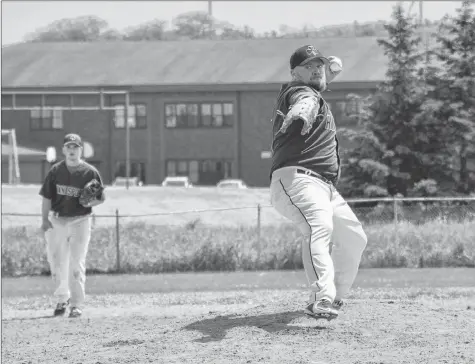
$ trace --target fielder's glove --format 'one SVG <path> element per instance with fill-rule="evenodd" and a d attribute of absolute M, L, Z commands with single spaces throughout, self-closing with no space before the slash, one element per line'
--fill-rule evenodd
<path fill-rule="evenodd" d="M 292 122 L 295 120 L 301 119 L 303 122 L 302 130 L 301 131 L 301 135 L 307 134 L 311 129 L 315 121 L 318 114 L 319 108 L 319 101 L 317 97 L 313 96 L 301 97 L 294 105 L 293 104 L 285 116 L 279 109 L 277 113 L 284 118 L 282 125 L 279 131 L 285 133 Z"/>
<path fill-rule="evenodd" d="M 104 188 L 100 183 L 100 182 L 95 179 L 93 179 L 87 183 L 81 192 L 80 196 L 79 197 L 79 203 L 84 206 L 87 207 L 92 201 L 97 199 L 101 194 L 103 192 Z"/>

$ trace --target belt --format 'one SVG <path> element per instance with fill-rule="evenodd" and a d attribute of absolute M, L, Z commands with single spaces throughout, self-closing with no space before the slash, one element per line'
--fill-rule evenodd
<path fill-rule="evenodd" d="M 67 218 L 72 219 L 76 218 L 85 217 L 91 215 L 88 213 L 89 214 L 77 215 L 72 216 L 64 215 L 60 215 L 60 213 L 55 211 L 53 211 L 52 214 L 54 217 L 58 218 Z"/>
<path fill-rule="evenodd" d="M 328 184 L 334 185 L 333 184 L 331 181 L 317 173 L 309 170 L 298 168 L 297 169 L 297 173 L 300 174 L 304 174 L 318 179 Z"/>

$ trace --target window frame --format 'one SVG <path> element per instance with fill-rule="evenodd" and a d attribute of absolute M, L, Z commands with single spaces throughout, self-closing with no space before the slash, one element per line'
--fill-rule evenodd
<path fill-rule="evenodd" d="M 236 118 L 235 115 L 235 103 L 231 101 L 187 101 L 183 102 L 179 101 L 168 101 L 164 103 L 164 128 L 169 129 L 230 129 L 234 128 Z M 187 115 L 187 121 L 186 125 L 178 123 L 178 105 L 186 105 L 188 111 L 193 106 L 197 105 L 197 113 L 196 117 L 197 122 L 192 125 L 190 115 L 194 115 L 189 113 Z M 204 119 L 209 116 L 203 113 L 203 105 L 209 105 L 210 109 L 210 125 L 204 124 Z M 171 117 L 175 117 L 175 125 L 171 126 L 168 121 Z M 215 117 L 221 117 L 221 124 L 216 126 Z M 218 104 L 221 112 L 216 114 L 215 110 Z M 168 113 L 171 107 L 172 114 Z M 231 112 L 226 112 L 230 107 Z"/>
<path fill-rule="evenodd" d="M 29 123 L 30 131 L 45 131 L 64 130 L 64 114 L 62 109 L 57 107 L 51 108 L 45 108 L 40 107 L 30 110 L 29 117 Z M 60 126 L 55 128 L 55 121 L 57 122 L 59 121 Z M 39 115 L 32 116 L 34 112 L 39 112 Z M 33 125 L 36 123 L 36 126 Z"/>
<path fill-rule="evenodd" d="M 180 176 L 189 177 L 191 182 L 198 185 L 201 173 L 205 173 L 203 165 L 207 162 L 214 163 L 217 167 L 217 163 L 221 163 L 221 168 L 225 178 L 233 178 L 233 165 L 236 161 L 232 159 L 210 158 L 166 158 L 164 165 L 164 173 L 165 177 L 172 176 Z M 197 175 L 198 179 L 195 183 L 191 180 L 190 171 L 190 166 L 192 162 L 197 162 L 198 166 Z M 178 164 L 181 162 L 186 162 L 186 173 L 178 173 Z M 169 169 L 168 167 L 170 163 L 175 164 L 175 174 L 169 174 Z"/>
<path fill-rule="evenodd" d="M 142 159 L 132 159 L 128 162 L 130 162 L 130 177 L 134 177 L 132 175 L 133 165 L 141 165 L 141 170 L 142 172 L 140 176 L 138 176 L 141 181 L 145 184 L 145 181 L 147 178 L 147 161 Z M 126 160 L 124 159 L 117 159 L 113 162 L 115 162 L 114 167 L 113 179 L 114 179 L 118 177 L 124 177 L 125 179 L 126 169 Z M 118 168 L 117 167 L 122 164 L 123 164 L 124 170 L 124 176 L 119 175 L 117 172 L 118 172 Z M 142 176 L 143 178 L 144 180 L 142 180 Z"/>
<path fill-rule="evenodd" d="M 138 102 L 139 103 L 129 103 L 129 107 L 133 109 L 134 119 L 135 124 L 130 126 L 129 129 L 148 129 L 148 119 L 147 104 Z M 113 122 L 114 129 L 124 130 L 126 129 L 125 110 L 125 103 L 114 103 L 112 106 L 114 107 L 112 120 Z M 116 114 L 118 110 L 122 110 L 124 122 L 123 126 L 117 126 L 116 118 Z M 138 111 L 139 107 L 143 107 L 144 115 L 138 115 L 139 113 Z M 123 108 L 119 109 L 116 107 L 120 106 Z"/>

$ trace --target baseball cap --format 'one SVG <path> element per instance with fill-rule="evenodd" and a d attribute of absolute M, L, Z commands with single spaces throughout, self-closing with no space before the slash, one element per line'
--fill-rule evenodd
<path fill-rule="evenodd" d="M 324 57 L 319 50 L 317 50 L 314 46 L 310 45 L 305 45 L 295 50 L 290 59 L 290 68 L 293 69 L 298 66 L 304 65 L 308 62 L 313 59 L 321 59 L 324 63 L 328 64 L 329 62 L 328 58 Z"/>
<path fill-rule="evenodd" d="M 74 134 L 70 133 L 72 134 L 67 134 L 64 138 L 64 145 L 67 145 L 74 144 L 80 147 L 82 147 L 82 141 L 80 136 L 76 134 Z"/>

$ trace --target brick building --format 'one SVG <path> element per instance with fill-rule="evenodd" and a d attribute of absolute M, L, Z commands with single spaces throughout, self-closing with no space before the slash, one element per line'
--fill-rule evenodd
<path fill-rule="evenodd" d="M 147 184 L 160 184 L 167 175 L 189 175 L 195 184 L 214 184 L 223 177 L 242 178 L 249 186 L 268 186 L 270 161 L 264 157 L 270 146 L 272 109 L 281 83 L 289 80 L 288 59 L 293 50 L 304 44 L 313 44 L 326 55 L 334 55 L 343 59 L 344 71 L 331 85 L 325 97 L 330 104 L 338 125 L 349 125 L 346 115 L 359 106 L 347 102 L 346 97 L 349 93 L 369 94 L 384 77 L 387 59 L 373 37 L 364 38 L 314 39 L 273 39 L 218 41 L 58 43 L 36 43 L 12 45 L 2 49 L 2 91 L 42 91 L 129 90 L 131 106 L 129 111 L 131 176 L 138 176 Z M 116 177 L 125 175 L 125 139 L 124 100 L 122 95 L 106 96 L 106 104 L 115 107 L 114 111 L 42 110 L 25 111 L 2 110 L 2 128 L 15 128 L 19 146 L 42 150 L 55 145 L 59 154 L 63 135 L 69 132 L 77 132 L 94 147 L 94 155 L 88 160 L 99 168 L 107 184 Z M 70 95 L 45 95 L 45 106 L 69 105 Z M 16 96 L 16 106 L 41 106 L 41 96 Z M 74 96 L 74 105 L 93 106 L 99 105 L 97 96 Z M 11 105 L 12 99 L 2 93 L 2 106 Z M 44 176 L 44 170 L 42 174 L 25 183 L 39 183 Z"/>

